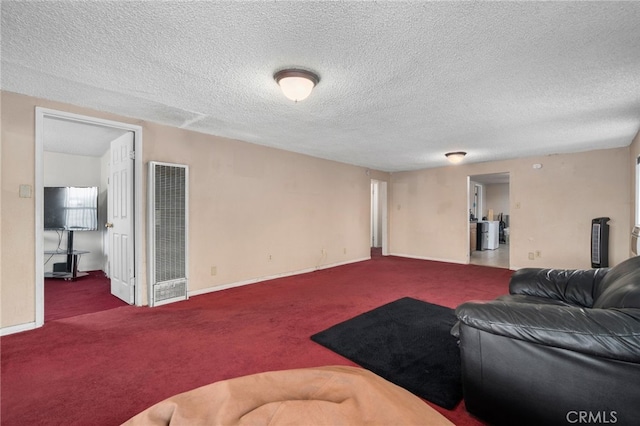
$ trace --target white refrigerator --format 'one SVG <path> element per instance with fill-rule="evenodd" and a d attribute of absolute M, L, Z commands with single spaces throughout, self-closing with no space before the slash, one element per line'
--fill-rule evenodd
<path fill-rule="evenodd" d="M 499 221 L 478 221 L 478 230 L 479 250 L 493 250 L 498 248 L 499 244 Z"/>

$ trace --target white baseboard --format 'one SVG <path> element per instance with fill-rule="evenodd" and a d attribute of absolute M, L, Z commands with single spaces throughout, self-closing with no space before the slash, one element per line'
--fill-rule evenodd
<path fill-rule="evenodd" d="M 35 322 L 31 322 L 31 323 L 20 324 L 18 325 L 0 328 L 0 336 L 4 336 L 30 330 L 37 328 Z"/>
<path fill-rule="evenodd" d="M 188 292 L 189 297 L 215 292 L 223 290 L 257 283 L 274 279 L 303 274 L 319 270 L 327 269 L 335 267 L 363 261 L 370 260 L 370 257 L 356 259 L 332 264 L 322 265 L 315 268 L 311 268 L 267 276 L 251 279 L 241 281 L 203 289 Z M 32 322 L 13 326 L 0 328 L 0 336 L 4 336 L 21 332 L 32 330 L 37 328 L 35 322 Z M 390 256 L 402 257 L 423 260 L 462 264 L 466 263 L 455 260 L 418 256 L 396 253 L 389 253 Z M 517 270 L 523 268 L 511 266 L 510 270 Z"/>
<path fill-rule="evenodd" d="M 356 263 L 368 260 L 372 260 L 370 256 L 366 257 L 365 257 L 347 261 L 330 264 L 318 266 L 315 270 L 319 270 L 332 268 L 335 267 L 349 264 Z M 289 275 L 298 275 L 294 273 Z"/>
<path fill-rule="evenodd" d="M 412 255 L 393 253 L 389 255 L 400 257 L 410 258 L 414 259 L 423 260 L 435 261 L 448 263 L 463 264 L 470 264 L 472 263 L 455 260 L 438 258 L 426 257 Z M 512 265 L 505 269 L 515 271 L 523 267 L 514 266 Z M 494 266 L 486 265 L 489 267 L 496 267 Z"/>
<path fill-rule="evenodd" d="M 424 260 L 442 262 L 449 263 L 464 264 L 468 264 L 468 262 L 457 260 L 439 258 L 419 256 L 412 255 L 399 253 L 391 253 L 388 255 L 413 259 Z"/>
<path fill-rule="evenodd" d="M 310 268 L 278 274 L 250 279 L 207 288 L 198 290 L 188 291 L 189 297 L 215 292 L 232 288 L 243 286 L 280 278 L 308 273 L 311 272 L 359 262 L 372 259 L 370 257 L 366 257 L 348 261 L 318 266 L 314 268 Z"/>

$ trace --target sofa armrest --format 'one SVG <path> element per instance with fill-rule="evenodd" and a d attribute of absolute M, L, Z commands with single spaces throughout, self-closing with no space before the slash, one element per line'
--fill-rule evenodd
<path fill-rule="evenodd" d="M 594 298 L 594 292 L 608 271 L 608 268 L 576 270 L 560 269 L 524 268 L 515 272 L 510 279 L 509 290 L 511 294 L 519 294 L 554 299 L 578 306 L 589 307 L 593 306 Z"/>
<path fill-rule="evenodd" d="M 468 302 L 461 305 L 456 309 L 456 315 L 463 324 L 489 333 L 532 343 L 564 349 L 596 356 L 638 363 L 640 359 L 640 309 L 586 309 L 579 307 L 550 305 L 520 304 L 498 301 L 488 302 Z"/>

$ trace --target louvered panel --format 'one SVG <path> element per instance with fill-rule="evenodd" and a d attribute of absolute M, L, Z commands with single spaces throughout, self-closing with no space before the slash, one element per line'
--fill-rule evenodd
<path fill-rule="evenodd" d="M 601 261 L 601 252 L 600 254 L 601 243 L 600 239 L 601 233 L 600 228 L 600 224 L 592 224 L 592 254 L 591 259 L 592 263 L 599 264 Z"/>
<path fill-rule="evenodd" d="M 149 196 L 150 220 L 149 226 L 150 236 L 150 249 L 152 253 L 149 260 L 151 266 L 150 277 L 152 284 L 150 294 L 152 306 L 187 299 L 187 264 L 188 190 L 188 166 L 155 162 L 150 162 Z"/>

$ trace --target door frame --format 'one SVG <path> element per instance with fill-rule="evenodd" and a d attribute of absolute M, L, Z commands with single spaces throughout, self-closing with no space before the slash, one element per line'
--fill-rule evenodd
<path fill-rule="evenodd" d="M 385 181 L 379 181 L 379 191 L 378 200 L 380 204 L 381 210 L 381 217 L 380 217 L 382 228 L 381 242 L 382 244 L 382 255 L 385 256 L 389 255 L 389 239 L 388 216 L 388 183 Z"/>
<path fill-rule="evenodd" d="M 480 221 L 485 205 L 486 189 L 486 185 L 491 185 L 492 181 L 482 180 L 483 176 L 502 175 L 506 175 L 508 178 L 506 182 L 492 182 L 495 183 L 506 183 L 509 185 L 508 196 L 509 200 L 507 204 L 511 205 L 512 195 L 512 185 L 511 181 L 512 175 L 512 171 L 503 171 L 505 172 L 483 173 L 468 175 L 466 179 L 467 183 L 467 211 L 471 211 L 472 207 L 471 202 L 472 194 L 474 193 L 475 189 L 474 185 L 480 187 L 480 201 L 476 219 Z M 508 262 L 507 269 L 511 269 L 511 261 L 512 257 L 511 252 L 512 245 L 508 244 Z M 471 264 L 472 256 L 468 248 L 466 251 L 467 264 Z M 467 214 L 466 224 L 467 222 L 467 235 L 469 235 L 471 223 Z M 511 209 L 509 214 L 510 218 L 512 214 Z M 473 263 L 477 265 L 481 263 Z"/>
<path fill-rule="evenodd" d="M 371 242 L 371 246 L 376 247 L 379 242 L 380 238 L 379 231 L 380 220 L 379 215 L 379 181 L 371 179 L 371 184 L 372 189 L 371 202 L 371 236 L 372 234 Z"/>
<path fill-rule="evenodd" d="M 142 174 L 143 168 L 142 157 L 142 126 L 136 125 L 40 107 L 35 107 L 35 266 L 35 327 L 41 327 L 44 323 L 44 245 L 43 212 L 44 180 L 43 172 L 44 158 L 44 124 L 45 118 L 55 118 L 84 123 L 109 127 L 134 132 L 134 147 L 135 151 L 134 170 L 134 251 L 135 301 L 136 306 L 142 306 L 141 289 L 141 256 L 143 245 L 142 222 Z"/>
<path fill-rule="evenodd" d="M 374 225 L 378 225 L 373 222 L 380 222 L 381 233 L 374 239 L 381 243 L 382 253 L 385 256 L 389 254 L 388 241 L 388 183 L 385 181 L 375 179 L 371 179 L 371 199 L 370 204 L 371 208 L 370 219 L 370 237 L 374 236 Z M 378 191 L 374 196 L 373 189 L 374 185 Z M 373 244 L 373 238 L 370 238 L 370 245 Z"/>

